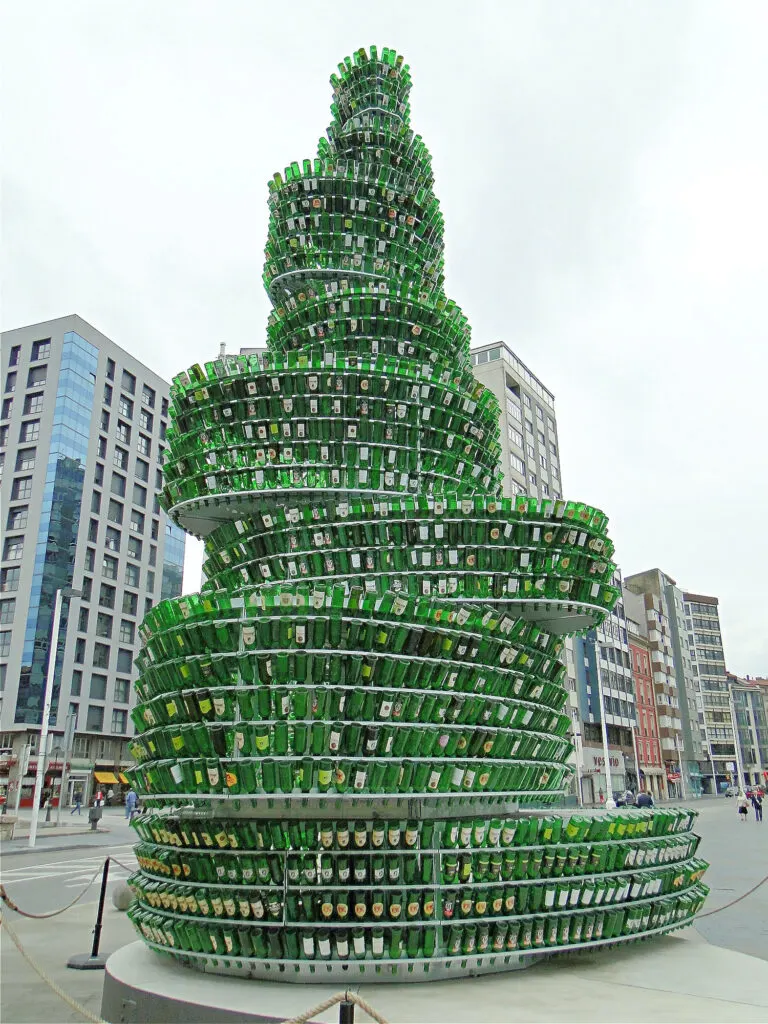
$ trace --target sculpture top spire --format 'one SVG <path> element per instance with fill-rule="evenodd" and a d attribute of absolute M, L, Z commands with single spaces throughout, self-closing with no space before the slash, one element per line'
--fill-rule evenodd
<path fill-rule="evenodd" d="M 339 75 L 331 75 L 333 121 L 319 142 L 317 159 L 294 162 L 270 182 L 270 219 L 263 280 L 275 308 L 269 324 L 269 348 L 275 354 L 303 348 L 301 323 L 314 319 L 311 347 L 321 338 L 324 350 L 343 351 L 343 340 L 355 332 L 355 352 L 365 354 L 371 342 L 359 336 L 359 324 L 374 315 L 377 323 L 371 329 L 374 354 L 408 355 L 469 370 L 469 326 L 460 309 L 444 295 L 444 221 L 433 189 L 434 181 L 430 155 L 421 137 L 410 129 L 410 72 L 394 49 L 370 47 L 370 54 L 361 48 L 339 65 Z M 350 319 L 338 315 L 337 301 L 343 295 Z M 397 334 L 395 346 L 389 346 L 389 330 Z M 309 306 L 298 316 L 298 306 L 305 303 Z"/>

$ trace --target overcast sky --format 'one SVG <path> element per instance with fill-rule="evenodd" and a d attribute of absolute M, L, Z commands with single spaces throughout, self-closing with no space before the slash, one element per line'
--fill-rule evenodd
<path fill-rule="evenodd" d="M 659 566 L 687 589 L 720 597 L 728 666 L 739 674 L 768 675 L 768 511 L 766 301 L 768 294 L 768 85 L 767 4 L 669 0 L 408 2 L 140 2 L 36 3 L 4 3 L 0 40 L 3 79 L 2 304 L 4 329 L 76 312 L 165 377 L 214 356 L 222 340 L 230 350 L 264 343 L 268 304 L 261 283 L 268 178 L 292 160 L 311 156 L 330 119 L 330 74 L 342 57 L 370 43 L 398 48 L 412 68 L 412 124 L 431 150 L 446 227 L 448 292 L 470 317 L 475 345 L 503 338 L 555 394 L 565 493 L 606 510 L 624 574 Z M 199 584 L 199 557 L 193 555 L 187 590 Z"/>

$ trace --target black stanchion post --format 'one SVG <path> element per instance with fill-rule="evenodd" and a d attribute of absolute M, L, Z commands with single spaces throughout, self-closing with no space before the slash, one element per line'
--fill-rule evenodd
<path fill-rule="evenodd" d="M 84 970 L 97 969 L 104 969 L 106 962 L 106 958 L 99 955 L 99 950 L 104 906 L 108 881 L 110 859 L 108 856 L 105 861 L 102 876 L 96 923 L 94 929 L 94 934 L 91 953 L 74 955 L 66 962 L 69 968 Z"/>
<path fill-rule="evenodd" d="M 339 1003 L 339 1024 L 354 1024 L 355 1008 L 355 1004 L 347 999 L 345 993 L 345 999 Z"/>

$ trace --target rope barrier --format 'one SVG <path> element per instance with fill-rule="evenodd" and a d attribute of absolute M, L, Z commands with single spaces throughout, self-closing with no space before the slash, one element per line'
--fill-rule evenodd
<path fill-rule="evenodd" d="M 0 899 L 12 910 L 24 917 L 35 919 L 44 919 L 54 917 L 64 912 L 72 907 L 80 900 L 103 870 L 103 865 L 96 869 L 96 870 L 91 878 L 79 894 L 68 904 L 61 908 L 51 912 L 43 913 L 35 913 L 27 912 L 21 909 L 10 896 L 7 892 L 4 885 L 0 885 Z"/>
<path fill-rule="evenodd" d="M 386 1020 L 368 1003 L 361 997 L 349 990 L 337 993 L 318 1005 L 293 1018 L 284 1022 L 284 1024 L 306 1024 L 314 1016 L 330 1008 L 334 1005 L 341 1002 L 351 1002 L 359 1006 L 373 1020 L 380 1024 L 389 1024 Z"/>
<path fill-rule="evenodd" d="M 754 892 L 768 880 L 768 874 L 754 886 L 738 897 L 723 906 L 716 908 L 705 913 L 698 914 L 694 919 L 694 924 L 702 919 L 725 910 L 741 901 Z"/>
<path fill-rule="evenodd" d="M 0 911 L 0 928 L 4 928 L 22 957 L 47 986 L 64 1002 L 72 1009 L 92 1024 L 108 1024 L 100 1016 L 96 1016 L 66 993 L 58 984 L 51 979 L 34 959 L 25 951 L 17 934 Z"/>

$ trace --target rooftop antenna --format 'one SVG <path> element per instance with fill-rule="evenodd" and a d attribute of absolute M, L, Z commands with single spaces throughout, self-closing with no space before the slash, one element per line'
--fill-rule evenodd
<path fill-rule="evenodd" d="M 220 343 L 219 354 L 219 358 L 224 358 L 226 354 L 226 345 L 225 341 Z"/>

